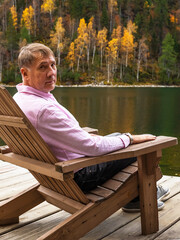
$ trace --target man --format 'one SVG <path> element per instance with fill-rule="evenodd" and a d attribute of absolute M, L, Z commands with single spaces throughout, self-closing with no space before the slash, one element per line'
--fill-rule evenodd
<path fill-rule="evenodd" d="M 127 147 L 130 144 L 143 142 L 156 139 L 156 137 L 150 134 L 136 135 L 132 135 L 128 133 L 124 134 L 117 134 L 106 136 L 91 135 L 82 129 L 77 121 L 68 110 L 58 103 L 50 92 L 55 88 L 57 77 L 57 73 L 55 57 L 51 49 L 42 44 L 36 43 L 32 43 L 22 48 L 18 58 L 18 62 L 22 77 L 22 83 L 17 86 L 18 93 L 15 94 L 14 98 L 39 133 L 51 149 L 59 161 L 65 161 L 85 156 L 96 156 L 104 154 Z M 75 173 L 75 180 L 82 190 L 87 191 L 102 183 L 127 166 L 136 160 L 134 157 L 130 159 L 118 160 L 81 169 Z M 161 197 L 167 194 L 167 190 L 162 189 L 158 193 Z M 165 205 L 159 201 L 158 205 L 160 209 Z"/>

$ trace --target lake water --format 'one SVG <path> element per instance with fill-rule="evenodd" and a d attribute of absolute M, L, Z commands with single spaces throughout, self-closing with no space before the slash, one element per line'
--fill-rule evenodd
<path fill-rule="evenodd" d="M 115 131 L 122 132 L 129 132 L 134 134 L 149 133 L 157 135 L 175 136 L 180 140 L 180 88 L 164 88 L 159 87 L 155 88 L 139 87 L 116 88 L 106 87 L 57 87 L 53 92 L 57 100 L 71 112 L 77 119 L 82 127 L 87 126 L 99 129 L 99 134 L 104 135 Z M 163 150 L 163 157 L 160 164 L 163 174 L 169 175 L 180 176 L 180 145 L 179 145 Z M 16 92 L 16 88 L 7 88 L 12 95 Z"/>

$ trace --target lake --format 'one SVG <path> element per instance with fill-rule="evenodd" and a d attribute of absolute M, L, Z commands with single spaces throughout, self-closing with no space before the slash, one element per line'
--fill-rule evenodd
<path fill-rule="evenodd" d="M 112 132 L 129 132 L 134 134 L 149 133 L 156 135 L 176 136 L 180 140 L 180 88 L 172 87 L 91 87 L 57 87 L 53 92 L 57 100 L 73 114 L 79 122 L 82 127 L 87 126 L 99 129 L 99 134 L 105 135 Z M 163 157 L 160 164 L 163 174 L 168 175 L 180 176 L 180 145 L 179 145 L 163 150 Z M 12 95 L 16 92 L 16 88 L 7 88 Z"/>

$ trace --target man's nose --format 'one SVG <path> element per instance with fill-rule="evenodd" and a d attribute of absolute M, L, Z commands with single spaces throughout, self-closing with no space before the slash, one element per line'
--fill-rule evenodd
<path fill-rule="evenodd" d="M 55 74 L 56 74 L 56 69 L 54 69 L 51 65 L 48 69 L 47 76 L 49 77 Z"/>

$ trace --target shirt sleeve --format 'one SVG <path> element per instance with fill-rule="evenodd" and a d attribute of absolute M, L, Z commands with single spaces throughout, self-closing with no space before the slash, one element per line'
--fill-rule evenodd
<path fill-rule="evenodd" d="M 53 148 L 60 148 L 64 150 L 88 156 L 96 156 L 104 154 L 118 150 L 127 147 L 130 143 L 129 136 L 123 135 L 112 137 L 93 135 L 90 134 L 81 128 L 75 118 L 72 118 L 63 111 L 60 111 L 52 105 L 42 109 L 38 117 L 38 122 L 37 129 L 41 135 L 48 144 L 53 146 Z"/>

